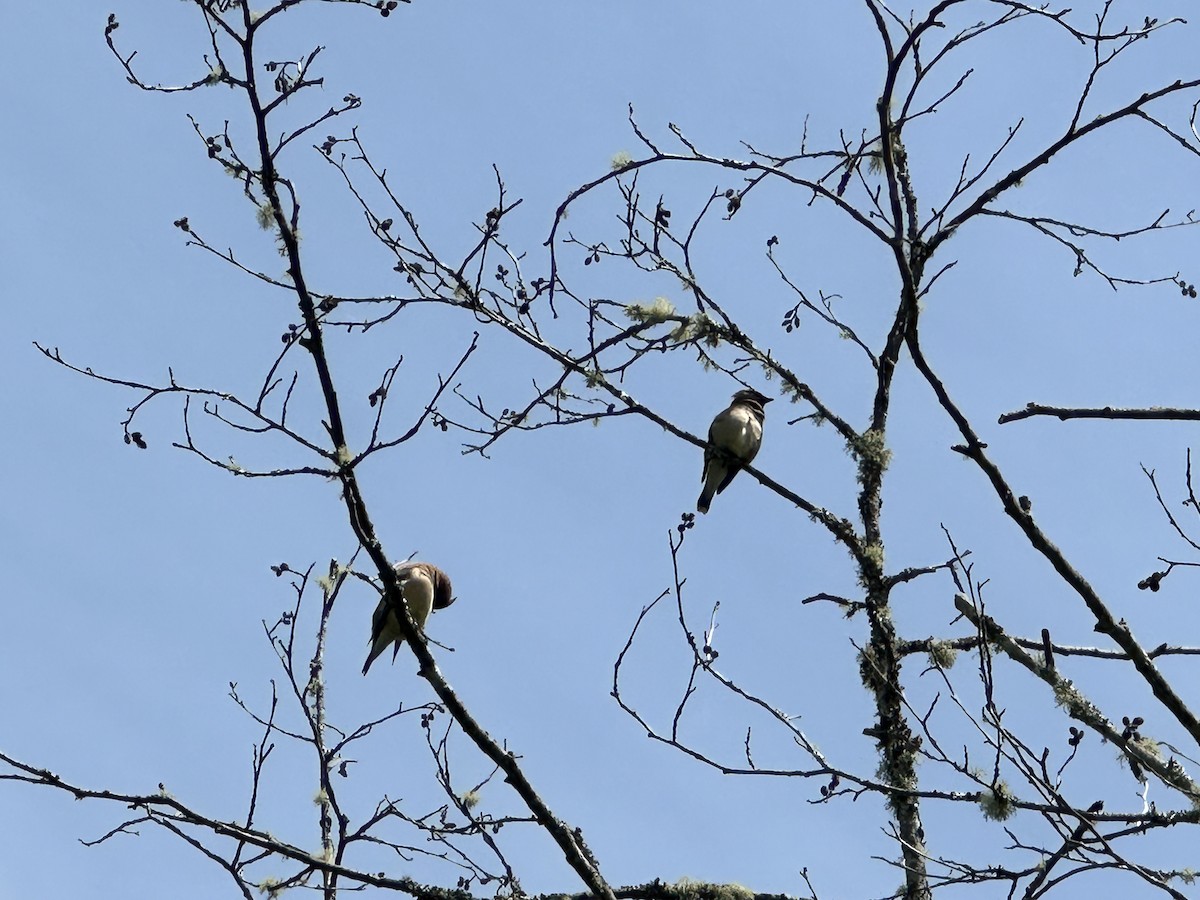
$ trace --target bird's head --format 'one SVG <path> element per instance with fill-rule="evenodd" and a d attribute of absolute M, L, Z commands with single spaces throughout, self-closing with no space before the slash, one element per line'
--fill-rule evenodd
<path fill-rule="evenodd" d="M 432 608 L 436 610 L 445 608 L 452 604 L 457 598 L 453 596 L 451 579 L 438 567 L 426 562 L 410 561 L 395 564 L 394 569 L 401 584 L 415 574 L 427 576 L 433 587 L 433 601 Z"/>
<path fill-rule="evenodd" d="M 773 398 L 765 396 L 756 390 L 749 388 L 745 388 L 738 391 L 734 394 L 732 399 L 734 403 L 739 403 L 743 402 L 754 403 L 762 406 L 770 402 Z"/>
<path fill-rule="evenodd" d="M 457 598 L 453 594 L 451 580 L 443 571 L 435 567 L 429 566 L 434 589 L 433 606 L 435 610 L 443 609 L 454 603 Z"/>

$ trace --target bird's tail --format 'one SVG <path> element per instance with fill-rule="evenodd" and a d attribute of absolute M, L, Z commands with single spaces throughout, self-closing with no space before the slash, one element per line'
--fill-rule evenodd
<path fill-rule="evenodd" d="M 389 635 L 381 633 L 372 640 L 370 651 L 362 669 L 362 674 L 366 675 L 372 664 L 394 640 L 395 642 L 395 650 L 397 652 L 403 639 L 400 637 L 392 637 Z M 393 660 L 395 659 L 395 651 Z"/>
<path fill-rule="evenodd" d="M 374 652 L 371 652 L 365 662 L 362 669 L 362 675 L 366 675 L 373 662 L 379 654 Z"/>
<path fill-rule="evenodd" d="M 697 501 L 697 511 L 702 514 L 706 514 L 709 510 L 711 502 L 713 498 L 713 492 L 710 486 L 706 484 Z"/>

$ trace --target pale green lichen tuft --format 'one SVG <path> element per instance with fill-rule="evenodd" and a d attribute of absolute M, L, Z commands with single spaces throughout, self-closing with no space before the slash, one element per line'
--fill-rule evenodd
<path fill-rule="evenodd" d="M 713 350 L 719 346 L 721 340 L 720 329 L 706 313 L 696 313 L 690 317 L 686 329 L 687 339 L 700 341 Z"/>
<path fill-rule="evenodd" d="M 933 641 L 930 646 L 928 656 L 931 665 L 939 669 L 947 670 L 952 668 L 956 661 L 958 651 L 947 641 Z"/>
<path fill-rule="evenodd" d="M 877 480 L 889 466 L 892 458 L 892 451 L 887 448 L 885 434 L 877 429 L 869 429 L 856 436 L 848 445 L 848 450 L 858 463 L 858 482 L 863 485 L 868 479 Z"/>
<path fill-rule="evenodd" d="M 880 674 L 879 667 L 875 653 L 868 647 L 863 649 L 858 653 L 857 662 L 861 681 L 868 690 L 874 690 L 880 682 Z"/>
<path fill-rule="evenodd" d="M 1104 721 L 1103 717 L 1097 708 L 1078 691 L 1069 679 L 1061 679 L 1054 684 L 1053 689 L 1056 704 L 1064 709 L 1072 717 L 1088 723 L 1098 723 Z"/>
<path fill-rule="evenodd" d="M 1138 748 L 1137 749 L 1144 758 L 1160 763 L 1165 763 L 1158 741 L 1141 735 L 1130 743 Z"/>
<path fill-rule="evenodd" d="M 659 296 L 649 303 L 644 304 L 634 303 L 628 304 L 625 308 L 625 315 L 634 322 L 655 324 L 671 320 L 676 314 L 676 310 L 673 304 L 664 297 Z"/>
<path fill-rule="evenodd" d="M 626 151 L 619 151 L 612 156 L 610 162 L 610 166 L 613 171 L 619 171 L 630 165 L 633 161 L 631 154 Z"/>
<path fill-rule="evenodd" d="M 872 582 L 881 576 L 884 568 L 885 556 L 882 544 L 875 542 L 863 546 L 859 569 L 858 584 L 865 589 L 870 589 Z"/>
<path fill-rule="evenodd" d="M 671 895 L 678 900 L 751 900 L 756 895 L 752 890 L 738 883 L 710 883 L 692 879 L 685 876 L 673 884 L 666 886 Z"/>
<path fill-rule="evenodd" d="M 980 797 L 979 805 L 986 819 L 994 821 L 1004 821 L 1012 817 L 1016 813 L 1015 798 L 1007 784 L 1003 780 L 995 782 L 992 787 L 983 791 Z"/>

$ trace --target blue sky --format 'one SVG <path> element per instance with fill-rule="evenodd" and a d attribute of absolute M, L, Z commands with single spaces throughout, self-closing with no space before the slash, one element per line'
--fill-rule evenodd
<path fill-rule="evenodd" d="M 294 602 L 269 565 L 347 560 L 354 546 L 335 487 L 316 478 L 238 480 L 179 450 L 180 403 L 161 398 L 139 420 L 149 451 L 126 447 L 119 424 L 134 396 L 57 368 L 33 349 L 34 339 L 114 377 L 179 382 L 253 395 L 296 312 L 292 300 L 189 246 L 171 221 L 184 215 L 210 242 L 274 273 L 283 266 L 236 185 L 207 160 L 187 118 L 245 135 L 240 97 L 222 88 L 176 96 L 145 95 L 129 85 L 102 41 L 107 6 L 26 4 L 1 37 L 8 113 L 0 236 L 8 315 L 0 349 L 1 415 L 11 428 L 0 521 L 9 572 L 0 650 L 4 751 L 87 786 L 137 793 L 165 789 L 219 819 L 241 817 L 257 728 L 227 698 L 229 681 L 261 709 L 279 669 L 261 628 Z M 698 493 L 699 452 L 643 420 L 508 435 L 486 459 L 458 452 L 466 435 L 429 428 L 361 474 L 387 552 L 431 559 L 452 573 L 459 602 L 430 621 L 444 673 L 487 728 L 517 751 L 549 806 L 582 830 L 614 885 L 686 876 L 799 895 L 805 866 L 825 898 L 886 894 L 897 876 L 871 855 L 892 855 L 876 798 L 813 806 L 819 784 L 798 779 L 725 778 L 649 741 L 609 697 L 613 663 L 640 609 L 671 583 L 667 536 Z M 814 146 L 870 128 L 883 64 L 870 18 L 858 3 L 464 4 L 417 1 L 385 20 L 365 9 L 316 3 L 284 16 L 270 50 L 291 59 L 320 45 L 325 88 L 295 100 L 296 123 L 353 91 L 365 105 L 327 131 L 344 135 L 352 125 L 438 244 L 461 253 L 494 200 L 494 163 L 523 204 L 505 228 L 540 273 L 553 209 L 570 189 L 605 172 L 617 152 L 639 152 L 625 116 L 632 102 L 642 129 L 667 144 L 670 121 L 714 155 L 745 156 L 743 145 L 794 153 L 806 128 Z M 1171 501 L 1179 500 L 1190 425 L 1029 420 L 999 428 L 995 416 L 1033 401 L 1066 405 L 1195 406 L 1197 307 L 1169 286 L 1113 292 L 1096 276 L 1073 277 L 1070 254 L 1006 222 L 964 228 L 943 250 L 957 264 L 925 301 L 923 346 L 1017 488 L 1033 498 L 1038 521 L 1149 646 L 1192 634 L 1189 573 L 1176 573 L 1155 596 L 1135 590 L 1161 556 L 1189 558 L 1163 519 L 1139 464 L 1158 469 Z M 864 625 L 804 596 L 855 591 L 849 558 L 803 515 L 743 475 L 688 535 L 681 559 L 696 622 L 719 600 L 721 668 L 787 711 L 846 768 L 874 772 L 869 701 L 858 684 L 853 646 Z M 888 326 L 897 284 L 884 248 L 802 194 L 774 191 L 701 235 L 699 268 L 711 292 L 852 423 L 864 423 L 871 399 L 860 356 L 812 318 L 789 336 L 777 324 L 794 302 L 764 259 L 766 238 L 807 290 L 841 294 L 839 310 L 875 345 Z M 1048 628 L 1066 644 L 1096 641 L 1077 601 L 1024 545 L 977 470 L 947 449 L 958 437 L 906 360 L 897 381 L 885 518 L 889 570 L 947 558 L 942 523 L 971 551 L 997 616 L 1015 631 Z M 123 809 L 6 783 L 0 830 L 0 897 L 232 897 L 226 877 L 193 851 L 149 827 L 94 849 L 80 846 L 118 824 Z M 1010 166 L 1056 133 L 1086 70 L 1086 53 L 1046 24 L 1026 23 L 977 42 L 942 78 L 976 67 L 966 89 L 910 133 L 909 151 L 925 208 L 941 202 L 964 156 L 982 160 L 1023 115 Z M 1124 228 L 1197 207 L 1198 163 L 1147 128 L 1122 126 L 1069 152 L 1011 196 L 1007 207 Z M 366 399 L 386 365 L 403 353 L 390 424 L 404 430 L 478 326 L 457 311 L 421 308 L 364 337 L 331 337 L 331 357 L 356 435 L 372 421 Z M 301 191 L 306 262 L 317 289 L 347 294 L 394 294 L 403 288 L 332 169 L 305 145 L 282 158 Z M 407 657 L 360 677 L 373 598 L 347 594 L 334 612 L 327 664 L 332 714 L 344 727 L 430 696 Z M 759 467 L 818 504 L 853 515 L 854 469 L 833 429 L 786 423 L 804 411 L 772 405 Z M 189 4 L 120 0 L 118 38 L 148 79 L 174 83 L 202 77 L 205 34 Z M 381 794 L 436 806 L 419 729 L 402 721 L 362 748 L 347 793 L 362 816 Z M 627 391 L 697 434 L 738 385 L 679 354 L 632 375 Z M 667 610 L 632 654 L 626 690 L 656 724 L 669 721 L 689 661 Z M 503 335 L 489 331 L 462 376 L 465 394 L 515 408 L 552 369 Z M 279 748 L 260 825 L 299 845 L 316 847 L 315 776 L 302 749 Z M 1189 73 L 1196 38 L 1191 25 L 1166 31 L 1098 84 L 1094 113 Z M 760 764 L 799 768 L 809 762 L 730 699 L 708 689 L 699 696 L 689 736 L 735 762 L 747 724 L 761 725 Z M 1195 282 L 1196 232 L 1184 228 L 1100 248 L 1098 259 L 1135 278 L 1178 271 Z M 567 274 L 582 293 L 629 302 L 664 295 L 684 306 L 677 281 L 569 259 Z M 907 636 L 957 635 L 949 581 L 928 578 L 897 592 L 897 620 Z M 529 892 L 578 889 L 546 838 L 511 828 L 509 849 Z M 680 223 L 732 175 L 678 166 L 645 175 L 643 194 L 665 193 Z M 1040 686 L 1009 672 L 1007 705 L 1059 753 L 1067 726 Z M 926 810 L 931 846 L 1007 844 L 1000 827 L 963 808 Z M 1078 665 L 1079 684 L 1113 716 L 1152 710 L 1145 690 L 1104 666 Z M 265 469 L 297 460 L 293 450 L 198 425 L 213 454 Z M 1111 779 L 1111 751 L 1093 741 L 1080 765 L 1080 803 L 1102 788 L 1113 804 L 1137 807 L 1130 780 Z M 618 199 L 611 189 L 573 210 L 568 227 L 611 237 Z M 1116 4 L 1124 22 L 1188 13 L 1186 1 Z M 444 873 L 366 855 L 360 864 L 445 882 Z M 488 770 L 461 741 L 456 754 L 465 784 Z M 567 345 L 582 346 L 581 323 L 568 315 L 553 327 Z M 915 706 L 939 689 L 909 665 Z M 515 800 L 497 783 L 483 801 L 511 812 Z M 445 414 L 466 421 L 470 411 L 448 396 Z M 296 408 L 319 431 L 310 394 Z M 965 696 L 976 689 L 970 670 L 957 672 Z M 1186 666 L 1163 666 L 1186 685 Z"/>

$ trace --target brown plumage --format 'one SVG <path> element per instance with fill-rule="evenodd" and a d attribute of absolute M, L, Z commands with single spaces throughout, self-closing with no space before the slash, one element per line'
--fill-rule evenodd
<path fill-rule="evenodd" d="M 742 468 L 753 460 L 761 446 L 765 416 L 764 406 L 772 400 L 754 389 L 742 389 L 734 394 L 730 405 L 716 416 L 710 426 L 702 474 L 703 488 L 697 502 L 698 513 L 706 514 L 715 495 L 723 491 Z"/>
<path fill-rule="evenodd" d="M 421 562 L 407 562 L 398 564 L 394 567 L 408 611 L 418 628 L 422 630 L 431 611 L 442 609 L 452 604 L 455 600 L 450 579 L 441 569 L 429 563 Z M 386 598 L 382 598 L 373 615 L 369 653 L 362 670 L 364 676 L 373 662 L 389 645 L 393 645 L 393 663 L 404 639 L 396 613 L 390 606 Z"/>

